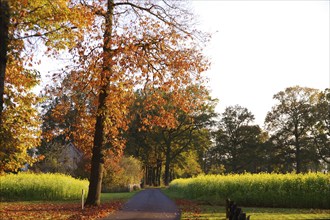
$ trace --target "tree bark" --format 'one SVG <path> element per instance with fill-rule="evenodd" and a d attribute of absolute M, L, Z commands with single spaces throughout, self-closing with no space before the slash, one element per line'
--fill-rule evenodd
<path fill-rule="evenodd" d="M 88 194 L 86 202 L 86 205 L 100 205 L 100 200 L 102 181 L 103 177 L 104 163 L 104 157 L 103 153 L 104 143 L 105 142 L 104 137 L 104 127 L 105 117 L 102 112 L 105 107 L 105 103 L 107 95 L 105 88 L 102 88 L 99 97 L 99 106 L 98 104 L 99 113 L 97 117 L 95 128 L 94 141 L 92 153 L 91 170 L 90 178 L 89 180 L 90 182 Z M 105 87 L 107 86 L 102 86 Z"/>
<path fill-rule="evenodd" d="M 108 0 L 107 5 L 107 12 L 105 18 L 105 31 L 103 37 L 103 67 L 101 75 L 102 85 L 100 89 L 99 96 L 99 101 L 98 105 L 96 122 L 95 126 L 94 141 L 93 145 L 91 167 L 90 182 L 86 205 L 92 205 L 96 206 L 100 205 L 100 198 L 101 192 L 104 167 L 104 157 L 105 145 L 106 141 L 105 134 L 106 108 L 107 110 L 106 101 L 109 94 L 109 83 L 111 75 L 111 70 L 110 61 L 112 56 L 111 47 L 111 43 L 112 25 L 114 4 L 113 0 Z"/>
<path fill-rule="evenodd" d="M 5 76 L 7 60 L 7 54 L 9 38 L 9 7 L 8 0 L 1 0 L 0 3 L 0 55 L 0 127 L 2 124 L 2 114 L 4 106 L 3 107 L 4 101 L 4 97 L 3 99 L 4 93 L 4 88 Z"/>

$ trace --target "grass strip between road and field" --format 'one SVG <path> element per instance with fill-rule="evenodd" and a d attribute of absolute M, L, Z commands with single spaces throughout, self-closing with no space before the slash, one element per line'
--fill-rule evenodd
<path fill-rule="evenodd" d="M 196 199 L 188 199 L 181 193 L 171 191 L 167 189 L 163 189 L 164 194 L 176 202 L 181 211 L 181 219 L 184 220 L 226 220 L 225 207 L 222 205 L 217 205 L 213 204 L 206 200 Z M 330 209 L 308 209 L 286 208 L 276 208 L 254 207 L 241 207 L 244 212 L 251 216 L 251 219 L 255 220 L 265 220 L 272 219 L 276 220 L 281 219 L 281 220 L 292 219 L 330 219 Z"/>

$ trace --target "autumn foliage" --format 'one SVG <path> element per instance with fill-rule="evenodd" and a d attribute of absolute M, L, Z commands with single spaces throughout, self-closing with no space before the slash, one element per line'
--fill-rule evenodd
<path fill-rule="evenodd" d="M 190 88 L 202 88 L 204 81 L 202 74 L 210 65 L 202 52 L 202 45 L 210 37 L 193 28 L 193 15 L 183 2 L 175 1 L 123 1 L 119 0 L 79 1 L 61 0 L 57 1 L 39 0 L 33 1 L 19 0 L 8 0 L 1 9 L 1 18 L 5 18 L 1 25 L 2 29 L 6 30 L 2 36 L 9 47 L 1 47 L 1 78 L 0 82 L 1 93 L 1 108 L 1 142 L 3 151 L 0 155 L 4 161 L 1 165 L 1 171 L 16 171 L 25 163 L 31 164 L 37 159 L 27 155 L 26 150 L 39 146 L 41 137 L 45 143 L 61 135 L 80 148 L 91 161 L 90 194 L 86 203 L 99 205 L 99 195 L 104 165 L 108 155 L 116 160 L 122 156 L 126 141 L 123 135 L 130 123 L 129 111 L 134 99 L 134 92 L 141 88 L 147 96 L 143 104 L 149 113 L 154 111 L 157 105 L 157 114 L 147 114 L 142 123 L 147 127 L 158 126 L 171 129 L 178 125 L 177 110 L 188 113 L 196 110 L 202 100 L 192 98 Z M 38 74 L 32 67 L 40 62 L 36 57 L 39 52 L 56 59 L 63 51 L 70 61 L 64 68 L 53 74 L 51 84 L 45 90 L 43 107 L 48 105 L 44 120 L 51 118 L 54 122 L 53 126 L 43 126 L 43 132 L 40 136 L 40 127 L 41 121 L 36 107 L 40 100 L 30 91 L 38 82 Z M 172 108 L 165 108 L 168 103 L 163 94 L 170 96 Z"/>
<path fill-rule="evenodd" d="M 1 56 L 0 81 L 0 159 L 0 172 L 7 171 L 17 171 L 26 164 L 32 164 L 39 158 L 33 157 L 27 153 L 28 150 L 36 147 L 40 144 L 41 130 L 40 131 L 41 120 L 37 106 L 41 100 L 37 96 L 32 90 L 40 81 L 40 75 L 33 67 L 41 62 L 36 53 L 41 52 L 48 56 L 55 57 L 60 49 L 70 48 L 73 42 L 77 40 L 82 36 L 74 30 L 76 25 L 82 26 L 86 23 L 82 18 L 83 8 L 76 5 L 69 4 L 68 0 L 61 0 L 54 2 L 43 0 L 30 1 L 24 0 L 10 0 L 6 1 L 1 1 L 1 44 L 6 46 L 1 47 L 0 56 Z M 80 14 L 75 13 L 79 10 Z"/>
<path fill-rule="evenodd" d="M 129 109 L 134 100 L 134 91 L 141 89 L 148 92 L 145 106 L 149 109 L 158 106 L 159 110 L 157 115 L 146 116 L 143 123 L 149 126 L 157 125 L 170 128 L 176 126 L 177 120 L 175 116 L 177 109 L 188 112 L 195 108 L 199 103 L 190 99 L 190 93 L 184 89 L 192 85 L 201 85 L 204 81 L 201 73 L 208 68 L 209 63 L 202 53 L 202 49 L 196 40 L 196 36 L 201 33 L 190 28 L 192 16 L 179 2 L 137 1 L 108 1 L 95 2 L 81 2 L 82 7 L 89 9 L 83 12 L 89 25 L 82 27 L 78 26 L 77 30 L 83 37 L 68 51 L 73 61 L 62 71 L 57 73 L 52 77 L 56 82 L 46 91 L 53 97 L 57 97 L 58 104 L 52 109 L 52 115 L 60 120 L 62 115 L 71 110 L 77 111 L 73 123 L 74 130 L 67 128 L 48 132 L 45 136 L 67 133 L 68 137 L 91 158 L 91 177 L 90 194 L 96 189 L 100 193 L 100 183 L 107 155 L 121 157 L 125 144 L 123 133 L 129 127 Z M 164 109 L 164 97 L 159 92 L 173 95 L 171 104 L 176 107 L 172 109 Z M 185 13 L 185 17 L 180 21 L 178 15 Z M 92 202 L 88 196 L 87 203 L 95 203 L 95 198 Z"/>

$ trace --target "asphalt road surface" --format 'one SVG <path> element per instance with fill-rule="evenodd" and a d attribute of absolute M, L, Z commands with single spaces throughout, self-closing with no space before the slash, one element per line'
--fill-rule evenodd
<path fill-rule="evenodd" d="M 145 189 L 137 194 L 133 197 L 124 205 L 123 209 L 114 213 L 103 219 L 104 220 L 114 220 L 116 219 L 125 220 L 180 220 L 180 213 L 174 202 L 172 201 L 162 193 L 160 189 Z"/>

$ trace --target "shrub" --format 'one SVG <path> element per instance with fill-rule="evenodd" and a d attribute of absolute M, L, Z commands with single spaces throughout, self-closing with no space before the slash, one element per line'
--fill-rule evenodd
<path fill-rule="evenodd" d="M 20 200 L 24 201 L 31 200 L 73 200 L 81 198 L 81 192 L 83 188 L 87 193 L 89 181 L 85 180 L 79 180 L 63 174 L 44 174 L 22 173 L 16 174 L 7 174 L 0 177 L 0 196 L 1 200 Z"/>
<path fill-rule="evenodd" d="M 103 181 L 102 192 L 124 192 L 131 191 L 135 189 L 139 189 L 139 186 L 143 175 L 142 166 L 141 162 L 133 157 L 122 157 L 118 164 L 113 164 L 108 167 L 105 172 Z"/>

